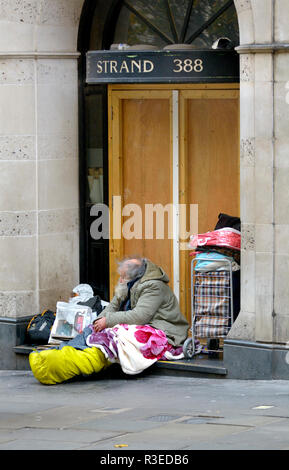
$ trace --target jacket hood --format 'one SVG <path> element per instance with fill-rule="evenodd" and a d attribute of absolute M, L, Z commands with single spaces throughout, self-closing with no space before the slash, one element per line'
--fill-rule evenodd
<path fill-rule="evenodd" d="M 169 278 L 163 269 L 152 262 L 150 260 L 146 259 L 146 269 L 144 274 L 140 280 L 140 283 L 144 282 L 148 280 L 160 280 L 167 283 L 169 282 Z"/>

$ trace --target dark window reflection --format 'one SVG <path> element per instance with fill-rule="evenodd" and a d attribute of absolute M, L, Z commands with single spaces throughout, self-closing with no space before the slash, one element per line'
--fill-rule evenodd
<path fill-rule="evenodd" d="M 86 121 L 85 125 L 86 131 L 86 151 L 87 173 L 87 202 L 94 204 L 103 202 L 103 96 L 100 94 L 91 94 L 86 97 Z"/>
<path fill-rule="evenodd" d="M 113 43 L 118 44 L 126 44 L 130 45 L 145 44 L 162 48 L 166 45 L 176 43 L 190 43 L 198 47 L 211 47 L 214 41 L 220 37 L 229 37 L 234 45 L 238 45 L 239 41 L 238 24 L 237 15 L 233 2 L 226 0 L 158 0 L 148 2 L 147 0 L 123 0 L 116 24 L 113 39 Z"/>

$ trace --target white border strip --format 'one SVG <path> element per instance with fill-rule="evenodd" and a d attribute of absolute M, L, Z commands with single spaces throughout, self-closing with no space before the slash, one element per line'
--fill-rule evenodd
<path fill-rule="evenodd" d="M 179 301 L 180 288 L 179 261 L 179 90 L 172 90 L 172 120 L 173 154 L 173 261 L 174 283 L 174 293 Z"/>
<path fill-rule="evenodd" d="M 38 51 L 32 52 L 6 52 L 2 51 L 1 53 L 0 51 L 0 58 L 3 59 L 77 59 L 80 57 L 81 53 L 77 52 L 36 52 Z"/>

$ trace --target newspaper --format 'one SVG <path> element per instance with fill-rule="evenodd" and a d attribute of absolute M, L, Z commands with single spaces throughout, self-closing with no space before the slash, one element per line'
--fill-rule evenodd
<path fill-rule="evenodd" d="M 68 341 L 74 338 L 78 334 L 82 333 L 85 327 L 86 327 L 92 323 L 93 319 L 92 311 L 90 307 L 64 302 L 57 302 L 56 309 L 56 317 L 53 325 L 51 331 L 50 337 L 48 343 L 59 344 L 63 341 Z"/>

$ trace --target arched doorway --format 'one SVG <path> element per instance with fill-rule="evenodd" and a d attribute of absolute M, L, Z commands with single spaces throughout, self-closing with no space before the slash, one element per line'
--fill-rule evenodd
<path fill-rule="evenodd" d="M 94 219 L 91 215 L 91 205 L 101 201 L 112 208 L 113 196 L 120 196 L 125 204 L 136 204 L 143 210 L 145 204 L 199 204 L 199 233 L 212 229 L 219 213 L 224 212 L 239 216 L 239 140 L 238 73 L 225 75 L 224 71 L 218 75 L 218 62 L 210 59 L 208 63 L 212 69 L 205 77 L 180 74 L 176 80 L 165 74 L 155 80 L 141 81 L 135 75 L 121 82 L 110 76 L 121 70 L 116 61 L 103 60 L 101 72 L 111 72 L 109 79 L 102 78 L 85 83 L 88 73 L 84 56 L 81 63 L 82 83 L 82 116 L 80 132 L 83 141 L 80 178 L 81 214 L 81 280 L 92 284 L 96 292 L 108 300 L 115 281 L 114 261 L 123 255 L 134 252 L 152 258 L 166 269 L 171 278 L 171 285 L 179 297 L 182 309 L 189 319 L 190 306 L 189 254 L 187 250 L 180 251 L 173 239 L 149 240 L 142 236 L 127 240 L 123 237 L 97 240 L 91 240 L 90 228 Z M 82 52 L 107 50 L 108 54 L 129 51 L 168 51 L 212 53 L 212 45 L 220 38 L 230 38 L 216 44 L 216 54 L 221 51 L 228 54 L 228 67 L 237 60 L 233 49 L 238 43 L 238 24 L 233 0 L 197 1 L 185 0 L 181 2 L 160 0 L 151 4 L 141 0 L 98 2 L 94 8 L 87 2 L 80 32 L 83 36 Z M 192 66 L 201 64 L 179 55 L 175 64 L 175 72 L 191 72 Z M 126 65 L 123 72 L 129 72 Z"/>

